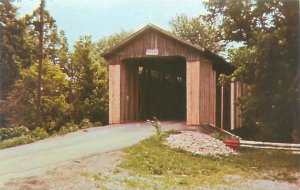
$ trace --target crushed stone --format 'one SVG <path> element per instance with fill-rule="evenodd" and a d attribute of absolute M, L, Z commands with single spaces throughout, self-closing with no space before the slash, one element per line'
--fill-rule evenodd
<path fill-rule="evenodd" d="M 223 155 L 236 154 L 236 153 L 232 148 L 228 147 L 221 141 L 210 136 L 209 135 L 193 131 L 181 131 L 181 133 L 177 134 L 172 134 L 165 140 L 167 140 L 166 144 L 170 146 L 172 148 L 178 148 L 194 153 L 192 154 L 201 155 Z"/>

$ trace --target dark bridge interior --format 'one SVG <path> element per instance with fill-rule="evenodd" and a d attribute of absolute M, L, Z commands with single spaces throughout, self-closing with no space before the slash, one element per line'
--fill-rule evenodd
<path fill-rule="evenodd" d="M 138 103 L 138 107 L 139 119 L 150 119 L 154 116 L 162 120 L 186 120 L 186 62 L 185 58 L 177 56 L 173 56 L 171 57 L 150 57 L 130 59 L 126 60 L 125 64 L 135 64 L 138 68 L 139 75 L 138 76 L 138 96 L 139 98 Z"/>

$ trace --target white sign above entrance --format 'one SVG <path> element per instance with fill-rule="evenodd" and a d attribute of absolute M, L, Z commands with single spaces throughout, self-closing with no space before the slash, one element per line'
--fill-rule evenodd
<path fill-rule="evenodd" d="M 146 55 L 158 55 L 158 49 L 147 49 L 146 51 Z"/>

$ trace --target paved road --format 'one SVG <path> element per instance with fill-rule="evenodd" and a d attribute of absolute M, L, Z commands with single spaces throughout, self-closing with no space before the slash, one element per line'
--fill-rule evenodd
<path fill-rule="evenodd" d="M 46 139 L 41 141 L 26 145 L 0 150 L 0 187 L 9 179 L 13 177 L 23 177 L 31 175 L 37 175 L 43 172 L 67 161 L 73 160 L 96 153 L 101 153 L 121 149 L 136 143 L 140 140 L 147 137 L 153 133 L 153 128 L 143 121 L 139 123 L 132 123 L 93 128 L 90 129 L 86 132 L 80 131 L 62 136 Z M 162 122 L 163 130 L 167 130 L 172 128 L 176 130 L 185 128 L 187 126 L 182 122 Z"/>

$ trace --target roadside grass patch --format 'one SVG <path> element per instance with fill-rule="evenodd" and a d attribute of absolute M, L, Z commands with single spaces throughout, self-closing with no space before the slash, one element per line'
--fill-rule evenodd
<path fill-rule="evenodd" d="M 153 179 L 154 176 L 161 176 L 154 179 L 157 180 L 168 187 L 177 186 L 185 188 L 188 187 L 195 187 L 201 185 L 229 184 L 233 181 L 229 179 L 225 176 L 238 176 L 245 179 L 270 179 L 283 180 L 293 182 L 292 173 L 300 170 L 299 161 L 299 155 L 293 155 L 286 152 L 272 151 L 243 151 L 236 155 L 229 155 L 225 156 L 221 155 L 215 156 L 198 156 L 180 149 L 172 149 L 156 138 L 156 136 L 152 136 L 128 148 L 124 149 L 125 157 L 119 167 L 133 171 L 137 175 L 139 175 Z"/>

